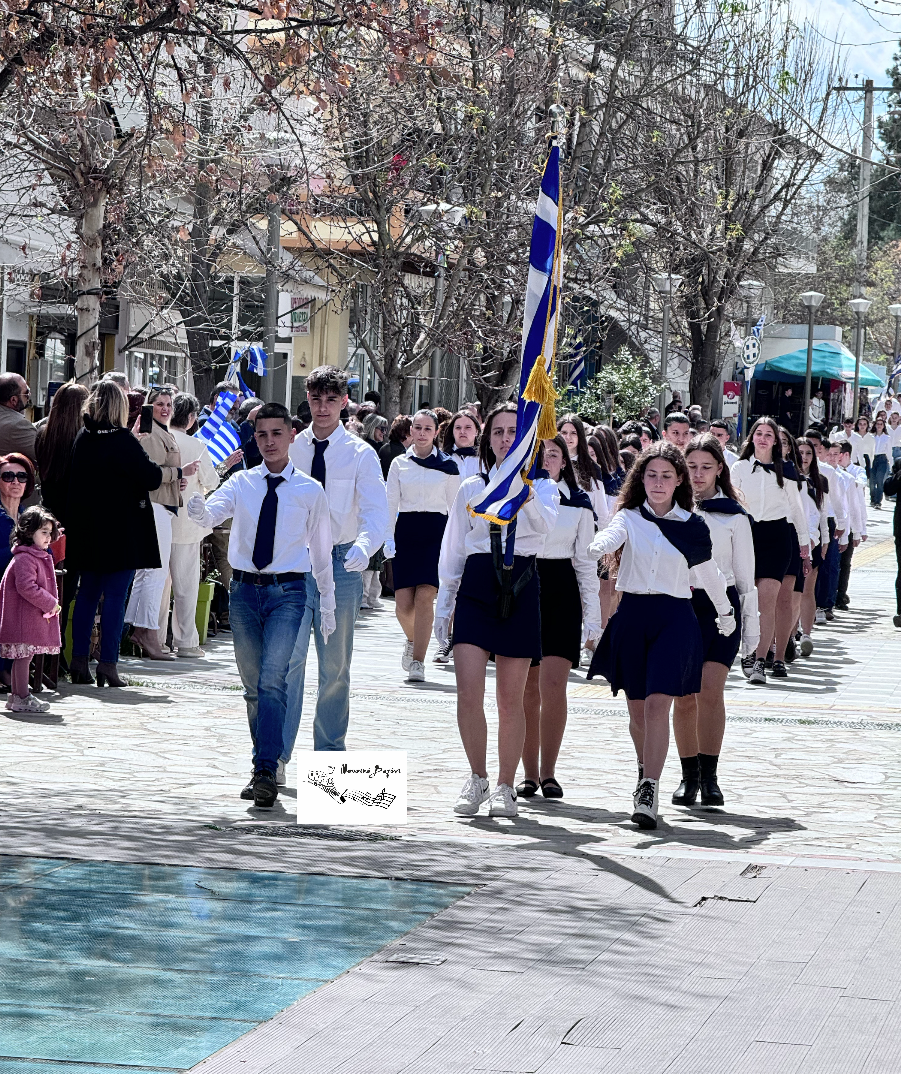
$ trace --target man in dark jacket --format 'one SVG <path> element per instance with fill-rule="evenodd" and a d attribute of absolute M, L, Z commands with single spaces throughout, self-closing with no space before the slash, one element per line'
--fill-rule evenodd
<path fill-rule="evenodd" d="M 894 625 L 901 628 L 901 494 L 901 458 L 894 462 L 891 474 L 884 480 L 884 491 L 887 496 L 896 496 L 893 517 L 893 533 L 898 570 L 895 581 L 896 599 L 896 614 L 893 619 Z"/>

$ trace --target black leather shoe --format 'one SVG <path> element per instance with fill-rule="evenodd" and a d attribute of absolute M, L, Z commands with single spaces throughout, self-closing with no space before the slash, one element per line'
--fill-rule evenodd
<path fill-rule="evenodd" d="M 782 661 L 774 661 L 772 671 L 772 678 L 787 678 L 788 675 L 785 663 Z"/>
<path fill-rule="evenodd" d="M 797 651 L 796 643 L 794 638 L 789 638 L 784 655 L 785 657 L 785 663 L 792 663 L 796 659 Z"/>
<path fill-rule="evenodd" d="M 70 681 L 74 684 L 94 684 L 94 679 L 89 670 L 89 658 L 86 656 L 73 656 L 70 663 Z"/>
<path fill-rule="evenodd" d="M 706 806 L 724 806 L 724 797 L 714 777 L 707 779 L 702 779 L 700 783 L 701 805 Z"/>
<path fill-rule="evenodd" d="M 262 808 L 272 808 L 278 795 L 278 788 L 276 780 L 276 773 L 267 770 L 259 769 L 254 773 L 253 788 L 253 798 L 255 807 Z"/>
<path fill-rule="evenodd" d="M 678 805 L 687 806 L 691 806 L 695 804 L 700 788 L 700 781 L 697 779 L 686 779 L 684 777 L 672 798 L 672 803 Z"/>
<path fill-rule="evenodd" d="M 240 793 L 240 799 L 247 801 L 252 801 L 254 798 L 254 776 L 251 776 L 250 780 Z"/>

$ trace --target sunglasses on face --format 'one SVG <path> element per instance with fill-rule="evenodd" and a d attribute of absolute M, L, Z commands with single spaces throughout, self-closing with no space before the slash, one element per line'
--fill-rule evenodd
<path fill-rule="evenodd" d="M 0 474 L 0 480 L 8 484 L 17 481 L 23 484 L 27 483 L 28 475 L 23 472 L 5 471 Z"/>

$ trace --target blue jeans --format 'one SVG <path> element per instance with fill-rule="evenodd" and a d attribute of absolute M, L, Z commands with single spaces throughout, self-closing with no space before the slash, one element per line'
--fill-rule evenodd
<path fill-rule="evenodd" d="M 878 505 L 882 502 L 884 493 L 883 490 L 883 485 L 888 472 L 888 460 L 884 454 L 880 454 L 874 459 L 869 476 L 870 500 L 871 504 Z"/>
<path fill-rule="evenodd" d="M 830 541 L 822 564 L 819 569 L 815 589 L 816 608 L 827 609 L 833 608 L 836 602 L 841 558 L 838 546 L 840 542 L 835 539 L 835 518 L 829 517 L 828 526 Z"/>
<path fill-rule="evenodd" d="M 127 597 L 134 574 L 133 569 L 106 573 L 87 571 L 81 573 L 72 622 L 72 657 L 85 657 L 89 656 L 91 635 L 98 606 L 102 594 L 100 662 L 117 664 L 119 655 Z"/>
<path fill-rule="evenodd" d="M 319 670 L 318 694 L 313 730 L 313 749 L 324 751 L 344 751 L 349 715 L 350 668 L 353 650 L 354 629 L 362 598 L 362 573 L 345 571 L 344 559 L 351 544 L 333 546 L 332 561 L 336 601 L 336 630 L 324 645 L 319 629 L 320 621 L 319 592 L 312 574 L 307 577 L 307 606 L 291 659 L 288 677 L 288 711 L 281 759 L 287 761 L 291 757 L 302 716 L 305 670 L 311 630 L 315 627 L 314 634 Z"/>
<path fill-rule="evenodd" d="M 282 749 L 287 700 L 286 679 L 292 651 L 304 613 L 306 588 L 304 580 L 289 581 L 280 585 L 258 586 L 233 579 L 230 585 L 230 620 L 236 660 L 243 685 L 253 749 L 253 768 L 275 772 Z"/>

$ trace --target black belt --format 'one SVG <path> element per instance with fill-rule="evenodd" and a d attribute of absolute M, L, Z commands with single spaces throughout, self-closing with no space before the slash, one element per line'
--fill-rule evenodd
<path fill-rule="evenodd" d="M 265 574 L 249 572 L 233 569 L 233 576 L 237 581 L 259 586 L 277 585 L 288 582 L 305 580 L 305 572 L 288 572 Z"/>

